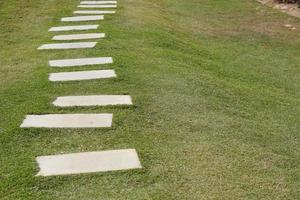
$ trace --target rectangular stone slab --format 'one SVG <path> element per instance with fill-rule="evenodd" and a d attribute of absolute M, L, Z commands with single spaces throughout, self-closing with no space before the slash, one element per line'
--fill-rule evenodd
<path fill-rule="evenodd" d="M 69 17 L 65 17 L 60 20 L 63 22 L 73 22 L 84 21 L 88 21 L 103 20 L 104 18 L 104 16 L 102 15 L 93 15 L 91 16 L 81 16 Z"/>
<path fill-rule="evenodd" d="M 61 35 L 57 35 L 52 38 L 52 40 L 77 40 L 92 39 L 103 38 L 105 37 L 105 33 L 87 33 L 85 34 L 77 34 Z"/>
<path fill-rule="evenodd" d="M 113 114 L 47 114 L 45 115 L 27 115 L 22 124 L 21 125 L 22 128 L 31 128 L 29 127 L 38 128 L 94 128 L 107 127 L 111 127 Z"/>
<path fill-rule="evenodd" d="M 83 8 L 117 8 L 117 5 L 79 5 L 76 7 Z"/>
<path fill-rule="evenodd" d="M 86 173 L 105 172 L 109 171 L 124 170 L 135 169 L 142 168 L 141 164 L 139 160 L 138 155 L 135 149 L 123 149 L 119 150 L 102 151 L 94 152 L 85 152 L 79 153 L 65 154 L 45 156 L 40 156 L 36 158 L 40 170 L 36 176 L 44 176 L 65 175 Z"/>
<path fill-rule="evenodd" d="M 49 44 L 45 44 L 39 47 L 38 50 L 42 50 L 57 49 L 77 49 L 88 48 L 92 48 L 96 46 L 97 42 L 74 42 L 72 43 L 59 43 Z"/>
<path fill-rule="evenodd" d="M 80 25 L 78 26 L 65 26 L 53 27 L 49 29 L 49 32 L 64 31 L 80 30 L 93 30 L 98 28 L 100 26 L 98 25 Z"/>
<path fill-rule="evenodd" d="M 89 71 L 85 71 L 69 72 L 51 73 L 49 76 L 49 80 L 54 82 L 59 81 L 70 81 L 87 80 L 98 79 L 107 78 L 111 78 L 116 77 L 115 71 L 113 70 L 93 70 Z"/>
<path fill-rule="evenodd" d="M 97 10 L 81 10 L 77 11 L 74 11 L 74 14 L 113 14 L 117 13 L 115 11 L 111 11 Z"/>
<path fill-rule="evenodd" d="M 85 4 L 89 5 L 98 4 L 117 4 L 117 1 L 81 1 L 80 4 Z"/>
<path fill-rule="evenodd" d="M 71 96 L 59 97 L 52 103 L 56 106 L 62 107 L 81 106 L 98 106 L 117 105 L 132 105 L 132 101 L 130 96 L 128 95 L 91 95 L 89 96 Z"/>
<path fill-rule="evenodd" d="M 87 58 L 71 59 L 57 60 L 53 60 L 49 61 L 49 65 L 52 67 L 69 67 L 76 66 L 91 65 L 104 64 L 108 64 L 113 63 L 113 59 L 110 57 L 100 57 L 96 58 Z"/>

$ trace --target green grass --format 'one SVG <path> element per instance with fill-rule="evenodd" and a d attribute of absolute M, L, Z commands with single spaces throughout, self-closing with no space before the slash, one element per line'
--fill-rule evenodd
<path fill-rule="evenodd" d="M 5 0 L 0 2 L 0 160 L 0 199 L 66 199 L 70 200 L 81 199 L 93 200 L 148 199 L 186 199 L 190 200 L 209 199 L 300 199 L 300 117 L 299 87 L 300 83 L 300 20 L 289 16 L 250 0 L 186 0 L 182 1 L 168 0 L 119 0 L 119 7 L 116 15 L 107 15 L 98 31 L 107 33 L 108 38 L 99 41 L 96 48 L 85 50 L 39 51 L 35 49 L 40 45 L 49 42 L 54 33 L 47 32 L 50 27 L 62 25 L 59 18 L 72 15 L 79 1 L 63 0 L 34 0 L 20 1 Z M 143 166 L 142 170 L 135 170 L 67 176 L 34 177 L 38 170 L 35 160 L 35 156 L 65 153 L 116 149 L 136 148 Z M 26 114 L 61 113 L 91 113 L 110 112 L 114 114 L 113 127 L 109 129 L 23 129 L 19 127 Z M 133 97 L 134 107 L 56 108 L 50 104 L 58 95 L 129 94 Z M 59 83 L 49 83 L 47 73 L 59 71 L 112 68 L 116 70 L 118 78 L 114 79 Z M 113 65 L 93 66 L 64 69 L 51 69 L 46 62 L 51 59 L 74 58 L 111 55 L 115 61 Z M 283 26 L 289 22 L 299 29 L 292 32 Z"/>

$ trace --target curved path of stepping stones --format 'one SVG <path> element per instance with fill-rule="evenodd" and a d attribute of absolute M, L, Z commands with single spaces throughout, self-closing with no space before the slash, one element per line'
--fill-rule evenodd
<path fill-rule="evenodd" d="M 68 154 L 41 156 L 37 157 L 36 160 L 39 166 L 40 170 L 37 175 L 40 176 L 48 176 L 86 173 L 133 169 L 142 167 L 135 149 L 122 149 L 120 150 L 113 150 L 94 152 L 79 152 Z M 64 114 L 27 115 L 21 125 L 22 128 L 90 128 L 112 127 L 113 114 L 109 113 L 98 113 L 80 114 L 82 113 L 70 114 Z M 129 105 L 133 105 L 130 95 L 104 95 L 97 94 L 86 96 L 67 96 L 57 97 L 52 106 L 62 107 L 85 106 Z M 107 70 L 73 71 L 54 73 L 49 73 L 49 81 L 53 82 L 68 81 L 86 81 L 94 79 L 113 78 L 117 76 L 113 69 Z M 49 66 L 61 68 L 79 66 L 109 64 L 113 63 L 113 57 L 95 57 L 91 58 L 73 58 L 54 60 L 49 60 Z M 104 14 L 115 14 L 114 10 L 76 10 L 73 14 L 84 14 L 79 16 L 63 17 L 60 22 L 70 22 L 93 21 L 104 20 Z M 97 42 L 63 42 L 59 43 L 42 44 L 37 50 L 79 49 L 96 47 Z M 51 40 L 58 41 L 67 41 L 105 38 L 105 33 L 87 33 L 83 34 L 73 34 L 55 35 Z M 77 8 L 117 8 L 117 1 L 82 1 Z M 92 24 L 90 25 L 79 25 L 51 27 L 48 31 L 55 32 L 89 30 L 94 30 L 98 28 L 99 24 Z"/>

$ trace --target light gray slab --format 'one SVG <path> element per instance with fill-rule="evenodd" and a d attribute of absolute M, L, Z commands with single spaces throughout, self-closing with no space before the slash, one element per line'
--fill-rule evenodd
<path fill-rule="evenodd" d="M 110 57 L 98 57 L 96 58 L 87 58 L 71 59 L 57 60 L 53 60 L 49 61 L 49 65 L 52 67 L 68 67 L 77 66 L 90 65 L 107 64 L 113 63 L 113 59 Z"/>
<path fill-rule="evenodd" d="M 77 26 L 65 26 L 53 27 L 49 29 L 49 32 L 61 31 L 65 31 L 80 30 L 93 30 L 98 28 L 100 26 L 98 25 L 81 25 Z"/>
<path fill-rule="evenodd" d="M 96 46 L 97 42 L 74 42 L 72 43 L 59 43 L 49 44 L 45 44 L 39 47 L 38 50 L 42 50 L 55 49 L 77 49 L 88 48 L 92 48 Z"/>
<path fill-rule="evenodd" d="M 79 5 L 76 7 L 83 8 L 117 8 L 117 5 Z"/>
<path fill-rule="evenodd" d="M 73 174 L 89 173 L 98 172 L 103 172 L 121 170 L 125 170 L 142 168 L 141 164 L 139 160 L 138 155 L 135 149 L 123 149 L 119 150 L 115 150 L 92 152 L 87 152 L 67 154 L 56 155 L 44 156 L 40 156 L 36 158 L 40 170 L 37 175 L 38 176 L 68 175 Z"/>
<path fill-rule="evenodd" d="M 132 105 L 132 101 L 130 96 L 128 95 L 91 95 L 89 96 L 71 96 L 59 97 L 52 103 L 56 106 L 63 107 L 82 106 L 98 106 L 117 105 Z"/>
<path fill-rule="evenodd" d="M 117 1 L 81 1 L 80 4 L 92 5 L 95 4 L 117 4 Z"/>
<path fill-rule="evenodd" d="M 57 35 L 52 38 L 52 40 L 75 40 L 92 39 L 103 38 L 105 37 L 105 33 L 87 33 L 85 34 L 77 34 L 61 35 Z"/>
<path fill-rule="evenodd" d="M 45 115 L 27 115 L 22 124 L 21 125 L 22 128 L 28 128 L 32 127 L 39 128 L 94 128 L 107 127 L 111 127 L 113 114 L 47 114 Z"/>
<path fill-rule="evenodd" d="M 85 71 L 69 72 L 51 73 L 49 76 L 49 80 L 54 82 L 59 81 L 67 81 L 90 80 L 94 79 L 111 78 L 116 77 L 115 71 L 113 70 L 92 70 L 90 71 Z"/>
<path fill-rule="evenodd" d="M 84 21 L 88 21 L 103 20 L 104 18 L 104 16 L 102 15 L 92 15 L 90 16 L 81 16 L 69 17 L 65 17 L 60 20 L 63 22 L 73 22 Z"/>
<path fill-rule="evenodd" d="M 113 14 L 117 13 L 115 11 L 111 11 L 97 10 L 77 10 L 79 11 L 74 11 L 74 14 Z"/>

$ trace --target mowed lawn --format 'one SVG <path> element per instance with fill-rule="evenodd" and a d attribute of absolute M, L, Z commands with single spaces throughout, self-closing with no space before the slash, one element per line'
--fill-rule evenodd
<path fill-rule="evenodd" d="M 105 16 L 98 30 L 81 32 L 105 32 L 108 38 L 101 39 L 95 48 L 80 50 L 35 50 L 40 44 L 49 43 L 54 34 L 47 31 L 52 26 L 98 23 L 62 23 L 59 18 L 73 15 L 80 0 L 1 0 L 0 5 L 0 166 L 0 199 L 7 200 L 25 199 L 112 200 L 153 200 L 185 199 L 189 200 L 210 199 L 300 199 L 300 69 L 300 19 L 294 18 L 262 5 L 253 0 L 119 0 L 117 14 Z M 65 176 L 37 177 L 38 167 L 35 160 L 36 156 L 128 148 L 136 148 L 144 169 Z M 114 113 L 113 127 L 102 129 L 23 129 L 19 127 L 26 114 L 43 114 L 47 113 Z M 120 106 L 77 108 L 56 108 L 51 103 L 59 95 L 127 94 L 132 95 L 134 106 Z M 118 77 L 113 79 L 59 83 L 50 83 L 48 79 L 49 72 L 87 70 L 90 69 L 115 69 Z M 90 57 L 113 56 L 114 64 L 57 69 L 49 68 L 47 61 L 53 59 Z M 284 24 L 291 24 L 298 29 L 292 32 Z"/>

